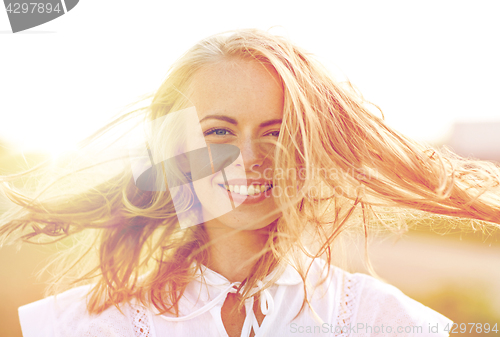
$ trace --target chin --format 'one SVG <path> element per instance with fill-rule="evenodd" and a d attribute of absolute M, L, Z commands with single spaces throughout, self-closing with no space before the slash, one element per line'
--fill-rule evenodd
<path fill-rule="evenodd" d="M 203 217 L 203 222 L 213 227 L 223 226 L 227 228 L 246 230 L 256 230 L 264 228 L 268 226 L 279 218 L 281 214 L 276 214 L 271 217 L 269 214 L 276 210 L 277 207 L 271 190 L 255 195 L 244 196 L 233 193 L 207 179 L 207 180 L 194 182 L 194 188 L 197 198 L 201 205 Z"/>
<path fill-rule="evenodd" d="M 265 217 L 265 215 L 270 213 L 263 213 L 259 214 L 242 212 L 238 212 L 238 208 L 230 213 L 226 214 L 205 223 L 212 227 L 220 226 L 233 229 L 246 230 L 251 230 L 251 231 L 264 229 L 271 226 L 274 223 L 280 218 L 280 214 L 277 214 L 272 217 Z M 264 219 L 255 222 L 259 217 Z M 254 221 L 250 221 L 253 217 Z"/>

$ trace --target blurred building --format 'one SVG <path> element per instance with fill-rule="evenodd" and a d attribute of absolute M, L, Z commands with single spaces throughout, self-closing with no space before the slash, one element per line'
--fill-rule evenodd
<path fill-rule="evenodd" d="M 452 130 L 451 136 L 446 143 L 453 151 L 462 156 L 467 157 L 473 157 L 479 159 L 500 162 L 500 122 L 477 122 L 473 123 L 455 123 Z"/>

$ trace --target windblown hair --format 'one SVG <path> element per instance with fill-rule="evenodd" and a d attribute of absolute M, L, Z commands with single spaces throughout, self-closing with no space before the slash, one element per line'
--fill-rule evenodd
<path fill-rule="evenodd" d="M 403 209 L 398 214 L 423 216 L 428 213 L 444 216 L 448 219 L 459 218 L 472 219 L 471 223 L 494 228 L 500 224 L 500 168 L 493 163 L 462 158 L 450 152 L 439 151 L 406 138 L 386 125 L 382 118 L 373 113 L 367 101 L 351 86 L 337 80 L 311 55 L 282 37 L 258 30 L 249 29 L 215 35 L 201 41 L 183 55 L 173 66 L 149 105 L 124 114 L 86 140 L 85 147 L 128 120 L 141 116 L 145 123 L 190 106 L 190 85 L 195 73 L 204 66 L 232 59 L 254 60 L 274 69 L 278 75 L 284 92 L 283 121 L 275 149 L 273 189 L 284 191 L 292 185 L 294 194 L 282 193 L 277 197 L 279 219 L 268 226 L 269 236 L 266 247 L 252 267 L 251 275 L 241 284 L 241 306 L 250 295 L 250 290 L 283 261 L 293 263 L 305 281 L 309 269 L 302 257 L 325 257 L 329 269 L 334 243 L 346 229 L 359 229 L 366 237 L 369 229 L 383 226 L 397 230 L 401 229 L 394 210 Z M 71 236 L 77 238 L 71 245 L 71 251 L 62 254 L 62 267 L 54 284 L 95 282 L 87 310 L 92 313 L 98 313 L 113 305 L 136 298 L 146 304 L 151 303 L 161 312 L 178 313 L 178 301 L 200 264 L 207 264 L 210 258 L 207 248 L 210 243 L 203 225 L 180 229 L 170 191 L 142 191 L 136 187 L 129 164 L 98 184 L 86 185 L 75 192 L 62 183 L 66 178 L 88 176 L 91 168 L 73 167 L 34 195 L 13 187 L 11 182 L 43 172 L 54 174 L 54 167 L 45 163 L 23 173 L 0 177 L 4 194 L 17 205 L 0 218 L 0 237 L 4 240 L 18 238 L 32 242 L 38 237 L 49 237 L 60 240 Z M 188 213 L 193 201 L 185 200 L 184 210 Z"/>

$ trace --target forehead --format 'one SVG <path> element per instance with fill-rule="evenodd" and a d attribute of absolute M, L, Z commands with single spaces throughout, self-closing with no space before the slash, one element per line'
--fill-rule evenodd
<path fill-rule="evenodd" d="M 223 114 L 242 119 L 250 119 L 250 117 L 261 119 L 281 118 L 283 107 L 283 92 L 280 79 L 274 68 L 268 65 L 264 65 L 255 60 L 231 59 L 204 66 L 193 76 L 191 95 L 190 99 L 195 106 L 200 119 L 209 114 Z"/>

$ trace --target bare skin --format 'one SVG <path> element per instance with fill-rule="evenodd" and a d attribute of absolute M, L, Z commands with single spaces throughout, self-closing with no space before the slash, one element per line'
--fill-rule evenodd
<path fill-rule="evenodd" d="M 272 156 L 262 150 L 260 140 L 276 139 L 280 129 L 283 110 L 283 91 L 275 71 L 255 61 L 235 59 L 203 67 L 194 77 L 192 101 L 196 108 L 207 143 L 219 143 L 232 144 L 239 147 L 245 164 L 231 168 L 245 173 L 248 179 L 261 179 L 272 166 Z M 263 218 L 277 208 L 273 196 L 256 203 L 244 203 L 229 213 L 204 223 L 205 228 L 211 241 L 216 240 L 209 250 L 210 260 L 208 267 L 225 277 L 231 282 L 242 282 L 248 275 L 255 260 L 255 255 L 262 251 L 268 238 L 267 226 L 280 216 Z M 237 295 L 229 293 L 221 311 L 222 320 L 229 336 L 240 336 L 246 314 L 244 309 L 236 311 L 238 300 Z M 254 303 L 254 312 L 260 325 L 265 316 L 261 313 L 257 294 Z M 217 240 L 220 236 L 241 228 L 249 229 L 239 231 L 229 239 Z M 250 219 L 264 219 L 250 228 L 241 227 Z M 205 118 L 214 115 L 231 118 L 236 124 L 215 118 Z M 211 132 L 215 128 L 222 131 Z"/>
<path fill-rule="evenodd" d="M 229 293 L 226 299 L 222 308 L 221 311 L 222 320 L 227 333 L 229 337 L 240 337 L 243 326 L 245 318 L 245 309 L 243 308 L 239 312 L 237 311 L 238 299 L 236 294 Z M 257 320 L 260 326 L 264 318 L 265 317 L 260 310 L 259 301 L 255 298 L 253 309 Z M 250 336 L 251 337 L 255 335 L 254 331 L 252 329 Z"/>

